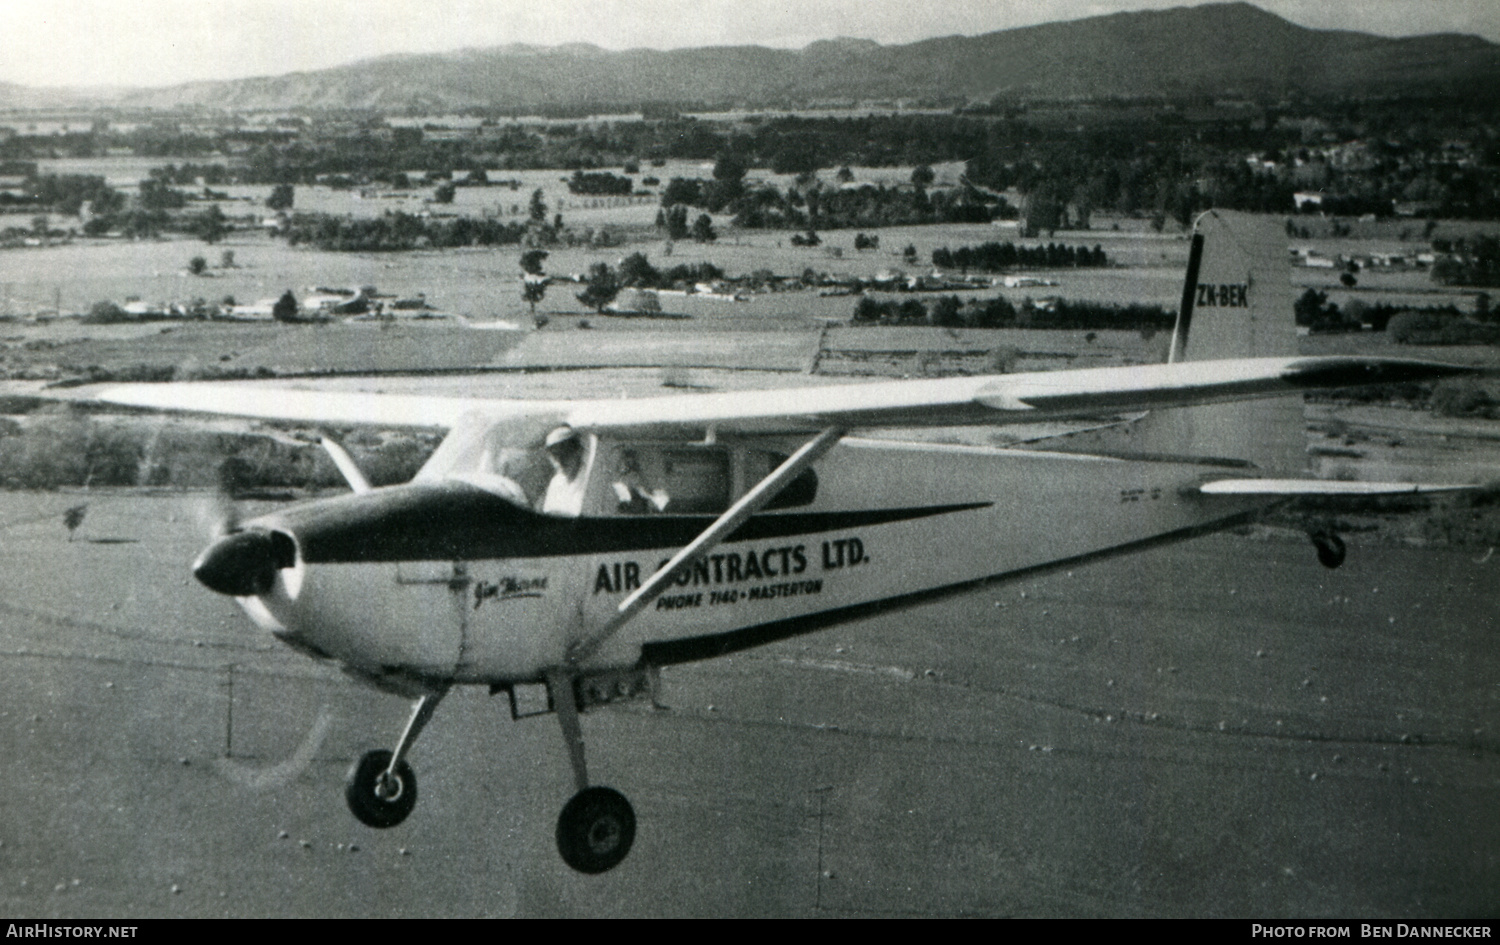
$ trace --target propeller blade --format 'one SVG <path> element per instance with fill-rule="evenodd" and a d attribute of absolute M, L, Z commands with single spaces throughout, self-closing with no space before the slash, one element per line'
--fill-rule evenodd
<path fill-rule="evenodd" d="M 243 461 L 235 457 L 229 457 L 220 463 L 216 471 L 216 488 L 200 509 L 200 520 L 210 539 L 216 539 L 238 532 L 240 528 L 240 513 L 235 498 L 241 487 L 244 476 Z"/>

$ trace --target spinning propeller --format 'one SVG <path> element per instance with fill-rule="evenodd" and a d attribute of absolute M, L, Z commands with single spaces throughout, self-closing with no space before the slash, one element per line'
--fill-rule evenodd
<path fill-rule="evenodd" d="M 267 593 L 274 587 L 278 570 L 296 565 L 296 547 L 293 538 L 284 532 L 257 527 L 245 528 L 240 525 L 239 509 L 235 499 L 245 479 L 243 461 L 230 456 L 218 468 L 217 486 L 206 515 L 211 542 L 192 565 L 193 575 L 207 587 L 219 593 L 236 597 L 259 596 Z M 319 441 L 355 494 L 369 492 L 373 487 L 348 452 L 330 436 L 322 435 Z"/>
<path fill-rule="evenodd" d="M 270 592 L 274 585 L 277 571 L 295 565 L 296 557 L 295 544 L 291 537 L 282 532 L 258 528 L 242 528 L 235 496 L 242 478 L 239 462 L 233 457 L 221 463 L 218 472 L 218 483 L 206 516 L 212 541 L 192 565 L 193 574 L 202 584 L 218 593 L 236 597 L 256 596 Z"/>

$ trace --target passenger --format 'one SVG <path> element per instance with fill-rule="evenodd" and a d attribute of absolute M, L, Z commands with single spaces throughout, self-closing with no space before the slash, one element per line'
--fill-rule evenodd
<path fill-rule="evenodd" d="M 622 450 L 619 457 L 620 472 L 612 487 L 618 503 L 618 512 L 625 514 L 641 514 L 664 511 L 670 499 L 665 491 L 660 489 L 650 489 L 640 468 L 639 458 L 634 450 Z"/>
<path fill-rule="evenodd" d="M 577 434 L 566 428 L 559 428 L 549 433 L 545 441 L 545 449 L 555 471 L 543 498 L 542 511 L 549 514 L 569 516 L 578 516 L 582 511 L 586 478 L 582 475 L 585 449 Z"/>

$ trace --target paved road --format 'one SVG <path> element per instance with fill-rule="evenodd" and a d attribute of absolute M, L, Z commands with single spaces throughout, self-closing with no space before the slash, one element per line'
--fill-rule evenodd
<path fill-rule="evenodd" d="M 185 574 L 198 540 L 192 499 L 95 496 L 73 542 L 60 516 L 78 497 L 0 494 L 0 913 L 23 917 L 256 916 L 853 915 L 1479 917 L 1500 916 L 1500 649 L 1494 615 L 1500 558 L 1434 549 L 1354 547 L 1340 572 L 1321 570 L 1306 543 L 1220 537 L 1018 584 L 664 673 L 666 712 L 630 707 L 585 717 L 592 773 L 631 796 L 641 825 L 631 858 L 604 877 L 576 876 L 557 860 L 551 832 L 571 779 L 553 720 L 510 721 L 504 703 L 476 690 L 450 696 L 412 754 L 423 796 L 410 821 L 385 833 L 362 828 L 343 808 L 342 774 L 362 750 L 391 744 L 407 708 L 279 647 Z"/>

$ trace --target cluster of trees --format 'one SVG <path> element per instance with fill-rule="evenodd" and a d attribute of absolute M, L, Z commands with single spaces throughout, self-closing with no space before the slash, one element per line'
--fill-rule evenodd
<path fill-rule="evenodd" d="M 619 267 L 619 275 L 622 286 L 654 289 L 691 287 L 699 283 L 709 283 L 721 280 L 725 277 L 724 271 L 711 263 L 678 264 L 661 271 L 650 264 L 648 257 L 644 253 L 634 253 L 622 260 Z"/>
<path fill-rule="evenodd" d="M 666 215 L 688 205 L 713 213 L 733 213 L 735 225 L 747 228 L 805 230 L 887 226 L 945 222 L 988 222 L 999 210 L 970 190 L 948 190 L 929 193 L 925 187 L 935 178 L 930 168 L 919 167 L 913 175 L 913 187 L 868 186 L 852 188 L 827 185 L 815 176 L 816 167 L 802 172 L 794 185 L 784 190 L 770 185 L 751 187 L 744 182 L 749 164 L 742 155 L 726 151 L 715 163 L 712 179 L 674 178 L 662 189 L 661 200 Z M 679 218 L 685 224 L 685 210 Z"/>
<path fill-rule="evenodd" d="M 1494 322 L 1487 295 L 1481 295 L 1474 318 L 1468 317 L 1453 305 L 1414 308 L 1383 303 L 1371 305 L 1359 299 L 1350 300 L 1342 307 L 1330 301 L 1327 293 L 1309 287 L 1294 303 L 1295 322 L 1313 333 L 1337 333 L 1367 330 L 1388 332 L 1393 342 L 1405 344 L 1493 344 L 1500 340 L 1500 326 Z"/>
<path fill-rule="evenodd" d="M 1004 297 L 963 300 L 956 296 L 943 296 L 927 301 L 910 298 L 902 300 L 882 300 L 866 295 L 857 301 L 851 324 L 856 325 L 930 325 L 944 327 L 1154 331 L 1172 328 L 1176 314 L 1158 306 L 1137 304 L 1121 305 L 1058 299 L 1036 302 L 1028 298 L 1017 306 Z"/>
<path fill-rule="evenodd" d="M 1433 265 L 1431 276 L 1433 280 L 1445 285 L 1478 286 L 1492 287 L 1500 285 L 1500 238 L 1488 235 L 1481 235 L 1472 239 L 1460 238 L 1453 240 L 1435 240 L 1432 245 L 1435 251 L 1442 254 Z"/>
<path fill-rule="evenodd" d="M 724 271 L 707 262 L 677 265 L 665 270 L 659 270 L 651 265 L 645 253 L 634 253 L 622 260 L 617 271 L 604 263 L 597 263 L 591 266 L 583 291 L 575 295 L 579 302 L 601 313 L 626 289 L 658 289 L 676 287 L 690 287 L 701 282 L 712 282 L 724 278 Z M 522 258 L 523 270 L 527 271 L 528 259 L 528 254 Z M 530 300 L 523 287 L 523 298 Z"/>
<path fill-rule="evenodd" d="M 975 192 L 965 189 L 929 191 L 919 185 L 908 188 L 869 185 L 851 189 L 828 187 L 816 180 L 784 190 L 769 186 L 749 189 L 732 204 L 736 225 L 748 228 L 773 229 L 838 229 L 946 223 L 987 223 L 1003 212 L 999 204 L 982 199 Z"/>
<path fill-rule="evenodd" d="M 210 244 L 223 237 L 230 230 L 226 218 L 216 204 L 200 215 L 185 217 L 173 216 L 190 202 L 187 194 L 170 186 L 169 176 L 156 169 L 139 184 L 137 195 L 132 200 L 108 185 L 102 176 L 78 175 L 33 174 L 25 180 L 23 195 L 0 194 L 0 208 L 34 208 L 71 216 L 88 213 L 83 229 L 86 235 L 98 236 L 115 230 L 134 238 L 153 237 L 173 227 L 198 235 Z"/>
<path fill-rule="evenodd" d="M 659 289 L 675 287 L 689 287 L 704 282 L 714 282 L 724 278 L 724 271 L 710 263 L 680 264 L 661 271 L 653 266 L 644 253 L 634 253 L 622 260 L 617 270 L 604 263 L 591 265 L 583 290 L 575 295 L 581 303 L 602 313 L 625 289 Z M 520 261 L 522 272 L 522 299 L 530 305 L 533 315 L 537 303 L 541 302 L 551 281 L 544 271 L 544 263 L 549 254 L 544 250 L 534 249 L 521 254 Z"/>
<path fill-rule="evenodd" d="M 1107 255 L 1099 244 L 1092 249 L 1082 245 L 1075 247 L 1052 243 L 1042 246 L 1018 246 L 1008 241 L 1003 243 L 989 242 L 972 247 L 963 246 L 954 251 L 945 247 L 932 251 L 932 262 L 937 268 L 970 271 L 997 272 L 1022 267 L 1069 268 L 1101 267 L 1109 265 Z"/>
<path fill-rule="evenodd" d="M 633 192 L 634 183 L 630 178 L 617 176 L 607 172 L 587 173 L 581 170 L 575 170 L 568 182 L 569 191 L 574 194 L 583 195 L 628 195 Z"/>
<path fill-rule="evenodd" d="M 674 241 L 690 238 L 697 242 L 714 242 L 717 238 L 717 234 L 713 226 L 711 218 L 706 214 L 700 214 L 694 221 L 690 228 L 687 222 L 688 212 L 687 207 L 680 205 L 666 206 L 657 213 L 656 226 L 665 230 L 669 239 Z"/>
<path fill-rule="evenodd" d="M 529 230 L 526 224 L 468 217 L 445 220 L 428 219 L 401 212 L 393 212 L 375 218 L 357 219 L 326 214 L 300 214 L 293 217 L 281 233 L 291 245 L 309 244 L 325 250 L 344 251 L 390 251 L 471 246 L 518 245 L 526 239 Z"/>
<path fill-rule="evenodd" d="M 108 186 L 104 177 L 91 175 L 32 174 L 25 179 L 21 196 L 8 192 L 0 193 L 0 208 L 34 208 L 67 215 L 77 215 L 86 203 L 94 213 L 112 213 L 124 208 L 127 201 L 124 195 Z"/>
<path fill-rule="evenodd" d="M 1387 329 L 1393 341 L 1400 344 L 1431 345 L 1500 344 L 1500 325 L 1469 320 L 1452 308 L 1403 311 L 1390 318 Z"/>

